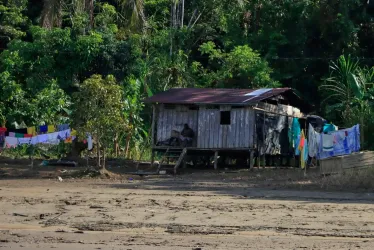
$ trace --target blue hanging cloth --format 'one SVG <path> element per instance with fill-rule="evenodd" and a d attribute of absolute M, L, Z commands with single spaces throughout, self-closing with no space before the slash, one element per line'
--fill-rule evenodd
<path fill-rule="evenodd" d="M 290 143 L 293 148 L 297 149 L 298 145 L 298 142 L 300 137 L 301 131 L 300 124 L 298 120 L 298 118 L 293 118 L 292 123 L 292 125 L 289 132 L 289 137 Z"/>

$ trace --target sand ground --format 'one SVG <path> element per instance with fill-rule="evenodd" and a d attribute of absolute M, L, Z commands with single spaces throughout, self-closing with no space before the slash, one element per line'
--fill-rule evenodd
<path fill-rule="evenodd" d="M 374 193 L 327 192 L 308 190 L 278 188 L 271 185 L 255 186 L 249 180 L 243 180 L 236 174 L 219 175 L 203 174 L 195 174 L 176 177 L 170 176 L 136 178 L 126 177 L 120 180 L 84 179 L 65 179 L 61 183 L 54 178 L 48 179 L 0 179 L 0 249 L 137 249 L 141 250 L 156 249 L 201 249 L 205 250 L 232 249 L 374 249 Z"/>

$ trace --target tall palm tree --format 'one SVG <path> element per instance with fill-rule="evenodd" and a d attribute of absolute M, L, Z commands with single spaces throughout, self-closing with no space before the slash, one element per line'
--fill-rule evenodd
<path fill-rule="evenodd" d="M 146 23 L 146 18 L 144 12 L 144 1 L 142 0 L 116 0 L 121 9 L 121 13 L 123 16 L 125 20 L 125 24 L 128 28 L 136 30 L 143 29 Z"/>
<path fill-rule="evenodd" d="M 43 4 L 43 8 L 41 16 L 41 23 L 42 27 L 50 29 L 54 27 L 61 27 L 63 14 L 64 11 L 67 11 L 74 15 L 86 12 L 88 14 L 90 21 L 90 27 L 94 26 L 93 25 L 94 19 L 94 0 L 44 0 Z"/>
<path fill-rule="evenodd" d="M 63 0 L 44 0 L 43 5 L 43 9 L 41 15 L 41 25 L 42 27 L 50 29 L 54 27 L 60 27 L 62 23 L 62 10 Z"/>

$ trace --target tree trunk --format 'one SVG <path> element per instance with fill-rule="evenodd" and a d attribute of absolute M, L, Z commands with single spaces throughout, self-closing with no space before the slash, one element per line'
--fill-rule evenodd
<path fill-rule="evenodd" d="M 119 151 L 119 146 L 118 137 L 119 137 L 118 133 L 116 133 L 114 141 L 114 145 L 115 157 L 118 157 Z"/>
<path fill-rule="evenodd" d="M 130 142 L 132 134 L 131 132 L 127 135 L 126 140 L 126 145 L 125 154 L 125 158 L 127 158 L 129 153 Z"/>
<path fill-rule="evenodd" d="M 90 20 L 90 27 L 92 30 L 94 23 L 94 4 L 93 0 L 86 0 L 85 3 L 85 8 L 88 13 Z"/>
<path fill-rule="evenodd" d="M 30 145 L 30 153 L 31 165 L 30 163 L 32 170 L 34 166 L 34 158 L 35 146 L 34 145 Z"/>
<path fill-rule="evenodd" d="M 173 27 L 173 5 L 171 5 L 171 12 L 170 27 L 170 48 L 169 53 L 170 57 L 172 57 L 173 51 L 173 31 L 172 33 Z"/>
<path fill-rule="evenodd" d="M 100 159 L 101 161 L 100 148 L 100 144 L 98 140 L 97 142 L 97 167 L 100 168 L 101 166 L 101 162 Z"/>
<path fill-rule="evenodd" d="M 189 21 L 187 28 L 189 29 L 191 26 L 196 14 L 197 14 L 197 9 L 195 9 Z"/>
<path fill-rule="evenodd" d="M 361 145 L 364 146 L 365 140 L 365 127 L 364 120 L 363 111 L 360 119 L 361 125 L 360 124 L 361 130 Z"/>
<path fill-rule="evenodd" d="M 62 23 L 62 0 L 44 0 L 43 3 L 43 9 L 41 15 L 41 26 L 48 29 L 52 29 L 54 27 L 61 27 Z"/>
<path fill-rule="evenodd" d="M 176 26 L 176 19 L 177 5 L 176 0 L 174 0 L 173 11 L 173 28 L 177 27 Z"/>
<path fill-rule="evenodd" d="M 177 5 L 176 3 L 176 10 L 175 23 L 175 27 L 178 28 L 180 24 L 179 25 L 179 20 L 180 6 L 179 1 Z"/>
<path fill-rule="evenodd" d="M 182 0 L 182 7 L 181 22 L 181 28 L 183 28 L 184 24 L 184 6 L 185 2 L 186 1 Z"/>
<path fill-rule="evenodd" d="M 105 149 L 103 146 L 103 161 L 102 168 L 105 172 L 106 170 L 106 158 Z"/>

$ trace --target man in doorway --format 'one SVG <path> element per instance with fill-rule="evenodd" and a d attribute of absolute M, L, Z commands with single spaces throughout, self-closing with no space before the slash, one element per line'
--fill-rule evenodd
<path fill-rule="evenodd" d="M 190 128 L 188 124 L 184 124 L 184 127 L 182 131 L 181 132 L 180 141 L 181 139 L 181 144 L 183 147 L 192 146 L 192 142 L 194 135 L 194 131 Z"/>

